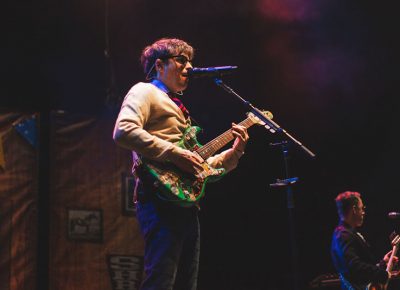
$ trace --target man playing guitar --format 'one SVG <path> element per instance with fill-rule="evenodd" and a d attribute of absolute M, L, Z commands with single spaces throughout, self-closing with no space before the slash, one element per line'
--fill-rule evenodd
<path fill-rule="evenodd" d="M 214 147 L 204 146 L 206 150 L 196 151 L 197 140 L 191 137 L 198 131 L 190 125 L 192 120 L 188 110 L 181 101 L 182 93 L 187 87 L 189 82 L 188 71 L 192 69 L 193 47 L 183 40 L 174 38 L 162 38 L 143 49 L 141 59 L 147 82 L 139 82 L 132 87 L 125 97 L 115 124 L 113 138 L 117 144 L 132 151 L 134 174 L 136 178 L 135 191 L 136 215 L 145 244 L 144 255 L 145 276 L 140 286 L 140 290 L 161 289 L 176 289 L 193 290 L 197 289 L 200 251 L 200 229 L 198 213 L 198 202 L 203 195 L 207 172 L 214 172 L 210 175 L 226 173 L 234 169 L 242 156 L 249 137 L 246 124 L 233 124 L 225 137 L 233 142 L 231 147 L 211 156 L 209 152 L 214 151 Z M 181 175 L 168 168 L 179 169 Z M 190 180 L 194 182 L 184 182 L 177 177 Z M 185 146 L 188 141 L 193 145 Z"/>
<path fill-rule="evenodd" d="M 399 274 L 392 272 L 392 267 L 397 263 L 398 259 L 396 255 L 398 242 L 399 238 L 392 241 L 393 249 L 386 254 L 382 260 L 377 263 L 372 254 L 370 246 L 362 235 L 356 229 L 363 224 L 365 213 L 365 208 L 360 193 L 356 192 L 346 191 L 338 195 L 335 200 L 340 220 L 338 225 L 335 229 L 332 237 L 331 252 L 333 263 L 340 277 L 342 289 L 352 290 L 379 289 L 386 289 L 390 278 Z"/>

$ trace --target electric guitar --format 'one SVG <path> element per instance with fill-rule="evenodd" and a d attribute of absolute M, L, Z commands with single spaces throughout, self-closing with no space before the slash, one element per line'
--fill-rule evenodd
<path fill-rule="evenodd" d="M 394 256 L 396 256 L 399 246 L 400 240 L 400 236 L 398 235 L 396 235 L 392 240 L 391 244 L 393 248 L 392 247 L 392 252 L 389 261 L 388 261 L 386 270 L 389 274 L 392 270 L 394 265 L 393 260 Z M 388 288 L 389 281 L 391 279 L 388 279 L 388 281 L 384 284 L 378 284 L 372 283 L 368 284 L 366 289 L 369 290 L 387 290 Z"/>
<path fill-rule="evenodd" d="M 197 140 L 197 135 L 201 129 L 199 126 L 190 126 L 185 131 L 182 138 L 177 145 L 182 148 L 189 150 L 198 154 L 204 161 L 202 164 L 202 171 L 194 175 L 189 174 L 182 171 L 172 164 L 167 162 L 163 163 L 154 161 L 142 157 L 142 164 L 144 169 L 148 171 L 155 181 L 154 185 L 160 189 L 160 193 L 159 198 L 167 201 L 172 202 L 184 207 L 190 207 L 194 205 L 203 197 L 206 183 L 215 181 L 221 178 L 225 173 L 225 168 L 214 168 L 205 161 L 224 146 L 234 139 L 234 137 L 230 130 L 228 130 L 206 144 L 202 146 Z M 272 132 L 271 129 L 252 113 L 249 112 L 246 119 L 238 124 L 247 128 L 255 124 L 263 125 Z M 272 119 L 272 114 L 268 111 L 262 111 L 263 115 L 267 118 Z"/>

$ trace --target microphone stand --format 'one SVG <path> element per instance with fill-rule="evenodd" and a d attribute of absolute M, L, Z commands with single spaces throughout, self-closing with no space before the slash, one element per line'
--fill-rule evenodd
<path fill-rule="evenodd" d="M 295 207 L 293 189 L 292 185 L 297 182 L 298 178 L 296 177 L 290 177 L 288 168 L 289 148 L 287 141 L 281 141 L 281 142 L 269 144 L 272 146 L 281 146 L 283 154 L 285 173 L 285 179 L 279 179 L 274 183 L 269 185 L 272 187 L 285 187 L 287 194 L 288 221 L 289 223 L 289 233 L 291 245 L 292 257 L 293 281 L 294 290 L 299 290 L 298 281 L 299 277 L 298 273 L 297 256 L 297 251 L 295 235 L 294 210 Z M 284 136 L 294 144 L 296 145 L 312 158 L 316 156 L 315 154 L 270 118 L 262 113 L 259 109 L 255 107 L 248 101 L 243 98 L 227 85 L 218 77 L 213 79 L 217 85 L 229 93 L 237 97 L 242 102 L 244 106 L 262 121 L 264 122 L 264 127 L 272 133 L 278 133 Z"/>
<path fill-rule="evenodd" d="M 220 78 L 214 78 L 214 82 L 219 86 L 229 93 L 237 97 L 249 110 L 261 120 L 265 123 L 265 127 L 272 133 L 276 133 L 274 132 L 280 133 L 284 135 L 295 144 L 304 151 L 311 157 L 315 157 L 316 155 L 290 134 L 284 129 L 271 119 L 263 114 L 259 109 L 255 107 L 248 101 L 244 99 L 231 88 L 224 83 Z"/>

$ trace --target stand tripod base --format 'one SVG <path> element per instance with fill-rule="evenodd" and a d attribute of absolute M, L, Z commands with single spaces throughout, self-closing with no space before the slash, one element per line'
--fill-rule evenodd
<path fill-rule="evenodd" d="M 282 179 L 276 179 L 278 180 L 274 183 L 270 184 L 271 187 L 282 187 L 294 184 L 295 183 L 298 181 L 298 177 L 292 177 L 294 178 Z"/>

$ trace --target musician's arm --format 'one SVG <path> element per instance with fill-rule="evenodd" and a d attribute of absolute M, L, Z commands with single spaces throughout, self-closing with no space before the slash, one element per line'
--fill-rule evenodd
<path fill-rule="evenodd" d="M 172 118 L 167 119 L 164 115 L 167 110 L 169 114 L 174 114 L 175 106 L 169 108 L 167 103 L 161 103 L 166 99 L 159 96 L 160 92 L 150 85 L 146 84 L 138 84 L 131 89 L 125 98 L 115 124 L 113 135 L 114 141 L 119 145 L 135 152 L 146 158 L 157 161 L 169 161 L 173 163 L 182 170 L 194 174 L 202 169 L 201 165 L 202 159 L 191 151 L 181 148 L 173 144 L 183 136 L 179 128 L 180 124 Z M 163 119 L 167 120 L 158 126 L 154 125 L 156 118 Z M 154 130 L 150 131 L 146 129 L 150 122 Z M 164 109 L 159 112 L 158 109 L 160 106 Z M 168 134 L 163 133 L 168 130 Z"/>
<path fill-rule="evenodd" d="M 348 274 L 355 280 L 362 282 L 366 282 L 385 283 L 388 279 L 388 274 L 385 270 L 385 268 L 372 264 L 364 262 L 359 255 L 359 249 L 360 245 L 353 234 L 347 231 L 340 232 L 340 237 L 338 238 L 337 249 L 341 254 L 343 258 L 346 265 L 348 265 Z"/>

